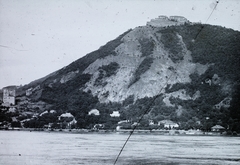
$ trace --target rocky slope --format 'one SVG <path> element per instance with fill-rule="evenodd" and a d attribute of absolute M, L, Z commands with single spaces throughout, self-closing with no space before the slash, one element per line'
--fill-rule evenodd
<path fill-rule="evenodd" d="M 170 119 L 179 123 L 183 127 L 195 128 L 199 127 L 203 128 L 207 116 L 208 120 L 208 128 L 215 124 L 219 124 L 233 128 L 240 121 L 239 112 L 240 58 L 240 33 L 236 31 L 217 26 L 206 25 L 191 23 L 182 17 L 160 17 L 147 23 L 146 26 L 137 27 L 126 32 L 97 50 L 74 62 L 68 66 L 51 74 L 20 89 L 19 96 L 28 98 L 29 102 L 44 102 L 44 107 L 39 108 L 43 111 L 47 108 L 62 112 L 70 112 L 75 115 L 80 127 L 84 127 L 91 123 L 109 123 L 109 114 L 116 110 L 120 111 L 121 115 L 121 119 L 134 118 L 142 114 L 147 110 L 146 120 L 150 120 Z M 92 121 L 87 121 L 87 114 L 92 108 L 97 108 L 102 115 Z M 25 96 L 25 91 L 30 89 L 29 96 Z"/>

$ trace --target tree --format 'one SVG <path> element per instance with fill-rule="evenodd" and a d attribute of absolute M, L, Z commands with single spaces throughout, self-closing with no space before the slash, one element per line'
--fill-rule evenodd
<path fill-rule="evenodd" d="M 20 128 L 21 127 L 21 123 L 18 121 L 15 121 L 11 122 L 11 127 L 14 127 L 12 128 L 16 127 Z"/>

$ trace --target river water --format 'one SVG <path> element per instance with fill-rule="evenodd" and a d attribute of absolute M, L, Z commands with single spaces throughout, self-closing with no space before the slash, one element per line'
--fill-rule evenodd
<path fill-rule="evenodd" d="M 79 165 L 83 164 L 90 165 L 113 165 L 117 156 L 129 134 L 108 133 L 104 134 L 88 133 L 84 134 L 80 134 L 57 132 L 39 132 L 17 131 L 0 131 L 0 165 Z M 161 165 L 208 164 L 220 165 L 231 164 L 240 164 L 240 137 L 208 136 L 172 136 L 162 135 L 140 134 L 133 134 L 129 141 L 122 152 L 116 164 L 122 165 L 137 165 L 141 164 L 154 165 L 163 164 Z"/>

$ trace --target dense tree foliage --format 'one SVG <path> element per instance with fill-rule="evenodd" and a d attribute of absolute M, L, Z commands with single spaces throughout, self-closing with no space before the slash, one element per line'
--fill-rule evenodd
<path fill-rule="evenodd" d="M 169 51 L 169 59 L 170 57 L 173 62 L 176 62 L 180 60 L 183 60 L 183 56 L 184 56 L 182 47 L 180 41 L 179 37 L 177 35 L 176 31 L 171 30 L 167 29 L 163 29 L 158 32 L 161 33 L 161 37 L 160 41 L 164 44 L 165 49 Z"/>
<path fill-rule="evenodd" d="M 109 77 L 116 74 L 118 69 L 119 69 L 119 64 L 115 62 L 111 62 L 110 64 L 106 65 L 104 65 L 98 68 L 99 72 L 98 78 L 95 81 L 95 85 L 100 85 L 105 86 L 103 85 L 107 83 L 102 82 L 102 78 L 103 80 L 105 77 Z"/>
<path fill-rule="evenodd" d="M 141 50 L 143 58 L 144 56 L 148 56 L 152 54 L 154 47 L 154 41 L 151 39 L 145 38 L 141 38 L 139 41 L 140 45 L 141 43 Z"/>

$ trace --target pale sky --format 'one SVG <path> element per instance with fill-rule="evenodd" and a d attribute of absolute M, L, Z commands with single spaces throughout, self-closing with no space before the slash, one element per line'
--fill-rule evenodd
<path fill-rule="evenodd" d="M 156 18 L 160 15 L 167 15 L 165 16 L 178 15 L 183 16 L 192 22 L 200 22 L 215 25 L 220 25 L 240 31 L 240 0 L 220 0 L 216 8 L 209 19 L 208 18 L 215 6 L 217 0 L 90 0 L 0 0 L 0 89 L 5 86 L 12 85 L 24 85 L 55 71 L 63 67 L 106 44 L 109 41 L 114 39 L 124 32 L 131 28 L 145 25 L 148 20 Z"/>

